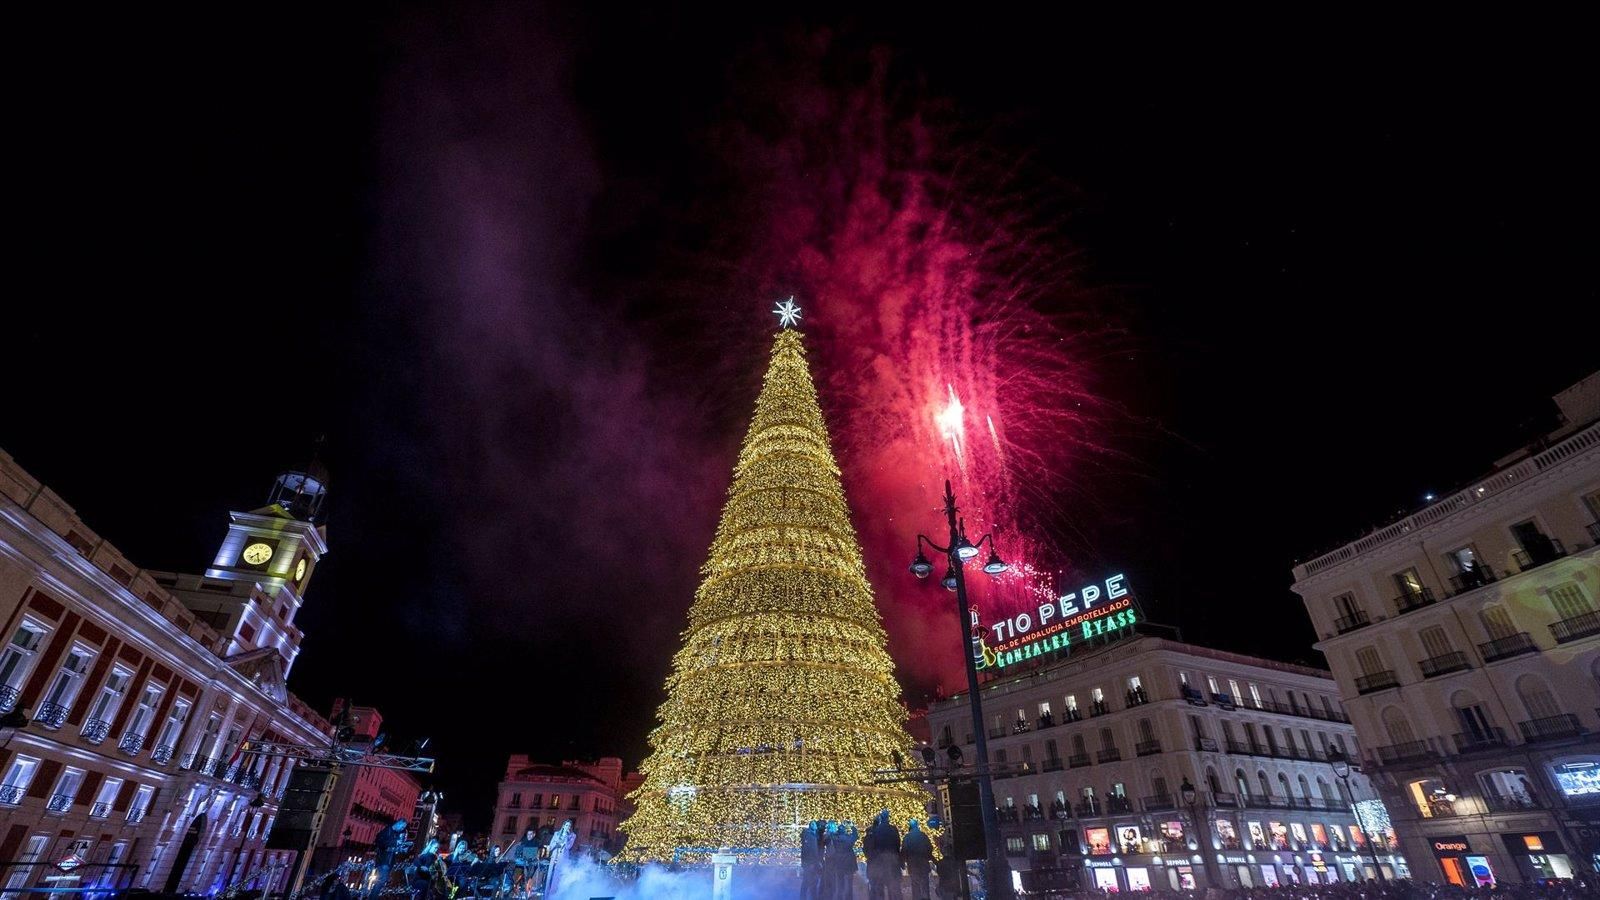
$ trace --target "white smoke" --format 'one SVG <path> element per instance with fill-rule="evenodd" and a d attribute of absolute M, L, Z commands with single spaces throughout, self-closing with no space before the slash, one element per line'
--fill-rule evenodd
<path fill-rule="evenodd" d="M 635 880 L 620 880 L 611 868 L 581 858 L 562 863 L 557 876 L 557 891 L 546 900 L 592 900 L 596 898 L 614 898 L 618 900 L 709 900 L 712 892 L 712 870 L 705 866 L 675 872 L 654 864 L 643 867 Z M 771 900 L 799 895 L 798 870 L 794 868 L 734 866 L 731 879 L 731 900 Z"/>

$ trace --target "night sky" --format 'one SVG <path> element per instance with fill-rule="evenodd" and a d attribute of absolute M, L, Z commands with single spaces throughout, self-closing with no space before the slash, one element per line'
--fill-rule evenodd
<path fill-rule="evenodd" d="M 224 533 L 227 509 L 260 506 L 276 471 L 303 463 L 317 434 L 327 434 L 330 551 L 298 622 L 308 635 L 290 687 L 320 708 L 342 694 L 380 707 L 397 735 L 432 735 L 449 804 L 483 825 L 503 758 L 618 755 L 637 766 L 764 364 L 774 300 L 793 291 L 813 324 L 822 403 L 847 437 L 840 460 L 910 701 L 920 704 L 959 657 L 912 640 L 955 627 L 902 572 L 917 524 L 873 514 L 883 472 L 858 470 L 872 396 L 844 397 L 851 351 L 879 295 L 806 296 L 880 238 L 786 260 L 784 224 L 841 173 L 871 179 L 870 158 L 937 176 L 947 196 L 974 198 L 968 231 L 994 226 L 1046 264 L 1020 304 L 1069 333 L 1071 387 L 1095 399 L 1058 439 L 1035 432 L 1043 497 L 1031 519 L 1070 580 L 1126 571 L 1148 611 L 1199 644 L 1314 663 L 1311 632 L 1290 585 L 1289 567 L 1472 477 L 1554 420 L 1548 396 L 1600 366 L 1593 257 L 1597 198 L 1588 80 L 1556 25 L 1533 40 L 1508 26 L 1454 32 L 1406 23 L 1122 22 L 913 11 L 702 14 L 573 4 L 438 12 L 403 6 L 304 18 L 98 20 L 40 26 L 51 57 L 20 102 L 13 181 L 19 270 L 0 319 L 6 396 L 0 446 L 66 498 L 92 526 L 147 568 L 199 571 Z"/>

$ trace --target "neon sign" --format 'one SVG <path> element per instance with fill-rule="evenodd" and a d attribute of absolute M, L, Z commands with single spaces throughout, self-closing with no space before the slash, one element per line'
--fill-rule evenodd
<path fill-rule="evenodd" d="M 1096 583 L 1059 597 L 1056 601 L 1041 604 L 1033 611 L 1023 611 L 989 626 L 996 643 L 993 647 L 983 645 L 975 639 L 975 655 L 981 654 L 980 667 L 1004 667 L 1069 647 L 1073 640 L 1085 641 L 1128 628 L 1142 618 L 1125 583 L 1126 575 L 1118 574 L 1105 579 L 1103 588 Z"/>

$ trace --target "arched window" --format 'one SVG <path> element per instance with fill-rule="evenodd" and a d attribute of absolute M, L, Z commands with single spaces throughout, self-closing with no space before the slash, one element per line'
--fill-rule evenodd
<path fill-rule="evenodd" d="M 1236 789 L 1238 792 L 1240 802 L 1243 803 L 1245 799 L 1249 797 L 1250 791 L 1247 777 L 1242 769 L 1236 769 Z"/>
<path fill-rule="evenodd" d="M 1457 748 L 1463 751 L 1471 747 L 1485 745 L 1494 740 L 1494 730 L 1488 710 L 1473 692 L 1465 690 L 1458 690 L 1452 694 L 1450 702 L 1462 731 L 1458 742 L 1462 745 Z"/>
<path fill-rule="evenodd" d="M 1333 802 L 1338 799 L 1331 785 L 1326 781 L 1324 777 L 1319 775 L 1317 778 L 1318 794 L 1324 801 Z"/>
<path fill-rule="evenodd" d="M 1303 773 L 1298 776 L 1298 781 L 1301 797 L 1308 799 L 1312 797 L 1308 779 Z"/>
<path fill-rule="evenodd" d="M 1158 772 L 1154 771 L 1151 774 L 1151 781 L 1153 792 L 1153 796 L 1164 799 L 1172 797 L 1164 776 Z"/>
<path fill-rule="evenodd" d="M 1530 718 L 1536 720 L 1562 716 L 1562 710 L 1544 680 L 1537 675 L 1529 673 L 1518 678 L 1515 684 L 1517 692 Z"/>
<path fill-rule="evenodd" d="M 1280 796 L 1286 799 L 1292 798 L 1293 796 L 1287 776 L 1281 772 L 1277 774 Z"/>
<path fill-rule="evenodd" d="M 1258 770 L 1258 780 L 1260 788 L 1261 797 L 1269 797 L 1272 793 L 1268 777 L 1264 770 Z"/>
<path fill-rule="evenodd" d="M 1152 724 L 1150 720 L 1146 718 L 1139 720 L 1137 725 L 1140 743 L 1149 743 L 1154 741 L 1155 737 Z"/>
<path fill-rule="evenodd" d="M 1414 733 L 1403 711 L 1395 706 L 1389 706 L 1384 709 L 1381 717 L 1387 734 L 1392 745 L 1398 745 L 1412 744 L 1415 740 Z"/>
<path fill-rule="evenodd" d="M 1218 776 L 1214 768 L 1208 766 L 1206 772 L 1206 781 L 1209 788 L 1214 794 L 1223 793 Z"/>

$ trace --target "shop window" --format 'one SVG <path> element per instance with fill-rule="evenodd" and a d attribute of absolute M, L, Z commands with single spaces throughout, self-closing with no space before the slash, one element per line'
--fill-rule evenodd
<path fill-rule="evenodd" d="M 1600 761 L 1591 759 L 1563 763 L 1552 767 L 1552 775 L 1557 787 L 1565 798 L 1582 803 L 1590 803 L 1600 800 Z"/>

